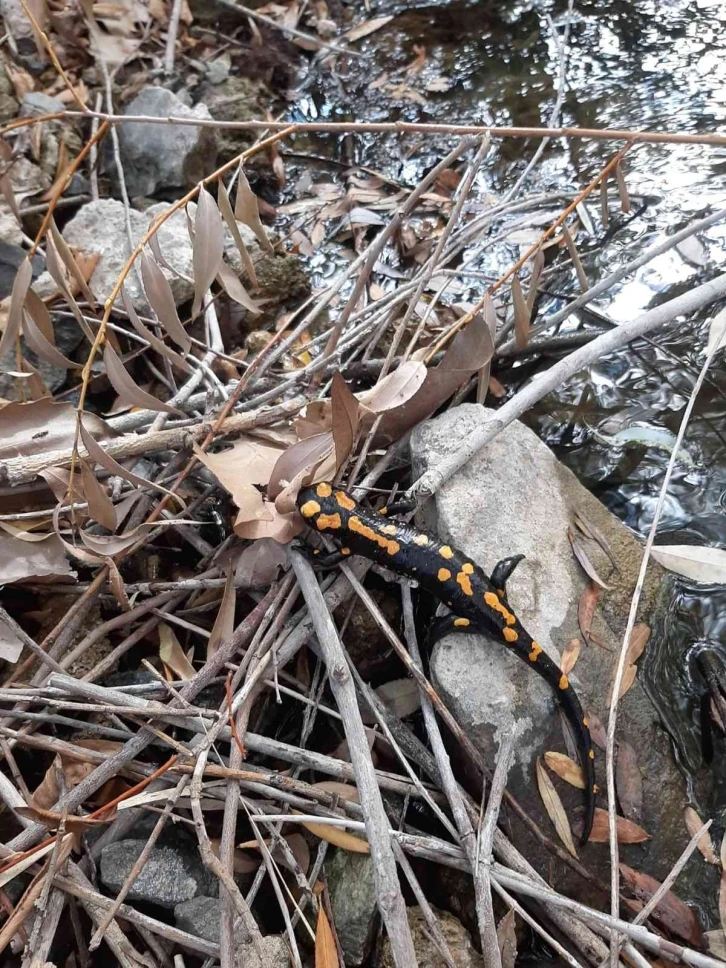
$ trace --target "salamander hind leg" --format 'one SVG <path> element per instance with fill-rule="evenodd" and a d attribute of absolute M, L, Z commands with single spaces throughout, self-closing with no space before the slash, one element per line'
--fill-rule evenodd
<path fill-rule="evenodd" d="M 429 652 L 440 639 L 449 634 L 460 633 L 475 633 L 477 630 L 473 623 L 468 619 L 460 617 L 454 614 L 449 614 L 436 619 L 431 627 L 426 637 L 427 648 Z"/>

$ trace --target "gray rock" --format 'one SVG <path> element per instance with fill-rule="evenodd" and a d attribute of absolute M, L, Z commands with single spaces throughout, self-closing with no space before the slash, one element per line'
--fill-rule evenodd
<path fill-rule="evenodd" d="M 217 889 L 217 882 L 207 871 L 198 855 L 184 847 L 155 846 L 128 894 L 129 900 L 143 901 L 156 904 L 170 909 L 181 903 L 201 895 L 213 896 Z M 117 894 L 147 841 L 130 839 L 112 844 L 101 851 L 100 875 L 102 883 L 110 890 Z"/>
<path fill-rule="evenodd" d="M 214 131 L 196 126 L 144 123 L 129 123 L 119 127 L 119 139 L 127 190 L 130 196 L 151 195 L 159 188 L 163 189 L 180 187 L 198 180 L 201 173 L 213 169 L 216 158 Z M 165 118 L 170 116 L 201 120 L 212 118 L 204 103 L 189 109 L 170 89 L 149 86 L 143 89 L 125 109 L 125 115 L 141 115 Z"/>
<path fill-rule="evenodd" d="M 19 0 L 0 0 L 0 14 L 4 20 L 6 25 L 16 42 L 27 42 L 22 45 L 24 51 L 35 47 L 33 27 Z"/>
<path fill-rule="evenodd" d="M 509 427 L 453 477 L 426 506 L 422 524 L 466 552 L 489 572 L 500 558 L 521 552 L 526 555 L 507 585 L 510 603 L 536 640 L 555 659 L 572 638 L 580 638 L 577 611 L 580 598 L 589 581 L 572 554 L 567 533 L 576 512 L 605 534 L 621 572 L 612 573 L 606 557 L 593 554 L 593 562 L 612 589 L 601 594 L 593 628 L 605 648 L 584 646 L 571 678 L 585 709 L 607 721 L 607 697 L 614 656 L 618 653 L 641 553 L 639 542 L 554 456 L 533 432 L 518 422 Z M 534 759 L 549 749 L 565 749 L 551 689 L 521 661 L 485 637 L 456 635 L 442 640 L 433 650 L 430 673 L 446 704 L 492 766 L 501 737 L 516 722 L 521 731 L 508 787 L 552 837 L 556 836 L 541 804 L 533 777 Z M 681 819 L 686 793 L 655 711 L 638 679 L 619 705 L 619 735 L 633 745 L 644 781 L 643 825 L 653 838 L 646 844 L 621 847 L 623 861 L 662 879 L 688 839 Z M 490 412 L 477 405 L 463 405 L 419 426 L 412 435 L 411 448 L 416 477 L 456 449 L 462 438 L 487 419 Z M 651 570 L 643 598 L 641 618 L 647 618 L 655 603 L 662 575 L 657 567 Z M 554 779 L 572 820 L 576 819 L 582 803 L 581 795 Z M 546 875 L 549 859 L 527 840 L 526 857 Z M 583 897 L 583 882 L 567 881 L 571 875 L 563 870 L 557 887 L 571 886 Z M 588 845 L 586 857 L 607 859 L 606 845 Z M 604 755 L 598 750 L 595 763 L 600 786 L 604 788 Z M 522 827 L 514 825 L 514 843 L 521 842 Z"/>
<path fill-rule="evenodd" d="M 258 955 L 256 946 L 250 942 L 237 944 L 235 950 L 235 968 L 287 968 L 291 963 L 290 951 L 284 937 L 276 935 L 269 935 L 261 938 L 262 960 Z"/>
<path fill-rule="evenodd" d="M 378 919 L 378 914 L 372 861 L 370 856 L 338 849 L 326 857 L 325 867 L 336 929 L 348 966 L 358 966 L 364 963 L 369 953 Z"/>
<path fill-rule="evenodd" d="M 19 117 L 27 117 L 52 113 L 66 110 L 64 103 L 58 99 L 38 91 L 28 92 L 24 95 L 20 106 Z"/>
<path fill-rule="evenodd" d="M 457 968 L 483 968 L 484 962 L 482 957 L 473 946 L 471 937 L 461 923 L 452 915 L 446 912 L 432 907 L 445 941 Z M 419 968 L 439 968 L 444 964 L 444 960 L 432 937 L 421 909 L 416 906 L 407 909 L 407 915 L 412 934 L 417 962 Z M 380 968 L 394 968 L 395 964 L 390 947 L 390 941 L 386 938 L 383 944 Z"/>
<path fill-rule="evenodd" d="M 221 916 L 221 907 L 219 898 L 214 898 L 203 896 L 198 896 L 190 900 L 177 904 L 174 910 L 175 923 L 178 928 L 210 942 L 219 943 Z"/>
<path fill-rule="evenodd" d="M 15 97 L 14 88 L 6 71 L 2 65 L 0 65 L 0 123 L 4 124 L 14 118 L 18 109 L 18 102 Z"/>
<path fill-rule="evenodd" d="M 112 199 L 102 199 L 85 204 L 63 229 L 63 236 L 69 245 L 79 248 L 87 255 L 96 254 L 100 257 L 89 282 L 92 292 L 101 304 L 109 297 L 130 252 L 123 203 Z M 193 285 L 190 280 L 193 274 L 192 253 L 185 212 L 177 211 L 162 225 L 157 234 L 161 250 L 166 259 L 184 278 L 165 271 L 178 305 L 193 296 Z M 129 214 L 133 243 L 137 243 L 157 216 L 169 207 L 163 203 L 158 203 L 141 212 L 131 209 Z M 150 311 L 136 272 L 132 270 L 125 281 L 126 291 L 137 311 L 145 314 Z M 238 273 L 241 269 L 241 260 L 232 236 L 225 227 L 225 260 Z M 246 226 L 239 224 L 240 232 L 253 260 L 262 254 L 253 233 Z M 48 273 L 44 273 L 33 286 L 43 297 L 55 291 L 56 287 Z M 190 217 L 194 218 L 196 206 L 191 202 L 189 207 Z"/>

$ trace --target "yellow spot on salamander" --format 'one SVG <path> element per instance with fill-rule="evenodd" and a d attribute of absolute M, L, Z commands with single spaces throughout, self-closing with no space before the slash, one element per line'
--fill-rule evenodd
<path fill-rule="evenodd" d="M 387 552 L 391 556 L 396 555 L 400 549 L 400 544 L 396 541 L 386 537 L 367 525 L 356 516 L 351 516 L 348 522 L 348 526 L 351 531 L 360 535 L 378 546 Z"/>
<path fill-rule="evenodd" d="M 595 794 L 597 794 L 599 792 L 599 788 L 597 784 L 594 784 L 592 788 L 592 792 Z"/>
<path fill-rule="evenodd" d="M 595 754 L 593 749 L 591 748 L 589 751 L 588 755 L 591 760 L 594 760 L 595 758 Z"/>
<path fill-rule="evenodd" d="M 338 505 L 343 508 L 350 511 L 354 510 L 356 506 L 356 502 L 343 491 L 336 491 L 334 496 Z"/>
<path fill-rule="evenodd" d="M 439 554 L 446 559 L 450 559 L 454 557 L 454 553 L 451 547 L 447 545 L 443 545 L 439 550 Z"/>
<path fill-rule="evenodd" d="M 470 624 L 470 620 L 466 618 L 456 618 L 454 621 L 454 627 L 468 627 Z"/>
<path fill-rule="evenodd" d="M 321 510 L 319 503 L 313 500 L 309 500 L 302 505 L 300 509 L 302 516 L 306 518 L 312 517 Z"/>
<path fill-rule="evenodd" d="M 342 549 L 341 547 L 341 554 L 345 555 L 346 556 L 351 554 L 351 549 L 347 547 L 343 547 Z"/>
<path fill-rule="evenodd" d="M 387 506 L 382 506 L 384 507 L 381 507 L 378 513 L 384 516 L 388 513 L 388 509 Z"/>
<path fill-rule="evenodd" d="M 513 628 L 505 627 L 502 633 L 506 641 L 510 643 L 516 642 L 518 638 L 518 634 Z"/>
<path fill-rule="evenodd" d="M 340 514 L 336 513 L 331 515 L 321 514 L 318 518 L 316 524 L 319 531 L 328 530 L 336 530 L 341 528 L 342 524 Z"/>
<path fill-rule="evenodd" d="M 440 568 L 437 573 L 437 577 L 439 581 L 444 582 L 451 578 L 451 571 L 445 568 Z"/>
<path fill-rule="evenodd" d="M 465 562 L 462 566 L 461 570 L 464 574 L 469 575 L 473 574 L 474 570 L 474 565 L 469 562 Z"/>
<path fill-rule="evenodd" d="M 501 614 L 508 626 L 514 625 L 516 622 L 516 618 L 504 605 L 500 600 L 495 592 L 488 591 L 484 595 L 484 601 L 491 609 Z"/>
<path fill-rule="evenodd" d="M 322 498 L 326 498 L 330 496 L 332 492 L 332 486 L 327 482 L 323 482 L 318 484 L 316 488 L 316 495 Z"/>
<path fill-rule="evenodd" d="M 469 597 L 473 595 L 473 591 L 469 575 L 463 570 L 457 574 L 456 579 L 457 582 L 461 587 L 464 593 Z"/>
<path fill-rule="evenodd" d="M 422 533 L 415 536 L 413 540 L 414 544 L 418 546 L 424 547 L 429 544 L 429 537 L 425 534 Z"/>
<path fill-rule="evenodd" d="M 585 728 L 589 727 L 589 719 L 586 715 L 583 719 L 583 726 L 587 727 Z"/>
<path fill-rule="evenodd" d="M 530 653 L 528 654 L 528 658 L 530 662 L 536 662 L 538 656 L 542 651 L 541 646 L 533 640 Z"/>
<path fill-rule="evenodd" d="M 566 690 L 569 686 L 569 681 L 566 675 L 563 674 L 559 681 L 559 690 Z"/>
<path fill-rule="evenodd" d="M 389 524 L 381 527 L 381 532 L 388 535 L 393 535 L 397 534 L 398 530 L 397 526 L 394 524 Z"/>

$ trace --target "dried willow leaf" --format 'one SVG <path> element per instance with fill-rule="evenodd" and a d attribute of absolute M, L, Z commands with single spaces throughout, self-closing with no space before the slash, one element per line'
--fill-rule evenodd
<path fill-rule="evenodd" d="M 93 345 L 94 335 L 84 317 L 72 293 L 62 267 L 62 262 L 51 237 L 46 237 L 46 268 L 66 301 L 87 340 Z"/>
<path fill-rule="evenodd" d="M 27 345 L 41 360 L 57 367 L 65 369 L 73 369 L 80 366 L 66 357 L 51 343 L 47 339 L 37 326 L 30 314 L 26 312 L 23 315 L 23 332 Z"/>
<path fill-rule="evenodd" d="M 387 15 L 368 20 L 352 28 L 341 36 L 341 40 L 352 42 L 363 38 L 380 29 L 393 19 L 393 15 Z"/>
<path fill-rule="evenodd" d="M 336 372 L 333 377 L 331 391 L 332 434 L 335 445 L 336 461 L 340 463 L 346 459 L 352 450 L 359 424 L 359 404 L 345 382 L 340 372 Z"/>
<path fill-rule="evenodd" d="M 67 243 L 57 228 L 54 219 L 50 220 L 50 233 L 57 251 L 70 276 L 75 282 L 79 290 L 88 302 L 91 308 L 95 310 L 96 304 L 96 300 Z"/>
<path fill-rule="evenodd" d="M 621 202 L 621 208 L 622 212 L 628 214 L 631 210 L 631 204 L 621 163 L 618 162 L 615 169 L 615 175 Z"/>
<path fill-rule="evenodd" d="M 651 552 L 652 557 L 665 568 L 670 571 L 696 582 L 707 584 L 726 584 L 726 550 L 719 548 L 685 545 L 661 545 L 653 548 Z"/>
<path fill-rule="evenodd" d="M 28 290 L 32 279 L 32 265 L 29 258 L 25 258 L 18 268 L 13 284 L 6 324 L 0 342 L 0 358 L 13 348 L 19 335 L 23 308 Z"/>
<path fill-rule="evenodd" d="M 179 318 L 173 294 L 169 283 L 159 265 L 144 253 L 141 254 L 141 273 L 147 299 L 162 326 L 171 339 L 187 353 L 191 350 L 191 341 Z"/>
<path fill-rule="evenodd" d="M 368 842 L 360 837 L 348 832 L 344 828 L 323 823 L 306 822 L 302 823 L 311 833 L 328 842 L 351 852 L 362 853 L 370 853 L 370 848 Z M 313 784 L 314 789 L 337 795 L 339 799 L 351 801 L 355 803 L 360 803 L 359 794 L 357 788 L 337 781 L 323 781 Z"/>
<path fill-rule="evenodd" d="M 234 572 L 230 565 L 228 569 L 223 594 L 213 628 L 211 632 L 207 647 L 207 659 L 211 658 L 220 646 L 231 638 L 234 630 L 236 598 L 234 579 Z"/>
<path fill-rule="evenodd" d="M 514 321 L 515 339 L 518 348 L 523 349 L 528 345 L 529 340 L 531 311 L 524 297 L 521 284 L 516 274 L 512 279 L 511 286 Z"/>
<path fill-rule="evenodd" d="M 581 595 L 578 605 L 578 622 L 581 633 L 587 644 L 589 644 L 593 618 L 600 594 L 599 588 L 593 581 L 586 586 Z"/>
<path fill-rule="evenodd" d="M 544 756 L 545 761 L 548 767 L 557 775 L 575 788 L 585 790 L 585 783 L 584 774 L 581 766 L 569 757 L 564 754 L 554 751 L 547 751 Z"/>
<path fill-rule="evenodd" d="M 563 651 L 560 667 L 562 671 L 565 675 L 569 675 L 572 671 L 579 657 L 581 649 L 581 644 L 579 639 L 575 638 L 571 640 Z"/>
<path fill-rule="evenodd" d="M 126 293 L 125 287 L 122 287 L 121 294 L 122 304 L 133 327 L 149 344 L 155 351 L 169 360 L 185 372 L 191 372 L 191 368 L 184 358 L 174 350 L 169 347 L 145 326 L 138 316 Z"/>
<path fill-rule="evenodd" d="M 502 968 L 515 968 L 517 953 L 517 941 L 514 910 L 510 909 L 504 917 L 500 921 L 496 931 L 498 945 L 500 953 Z"/>
<path fill-rule="evenodd" d="M 28 580 L 35 581 L 47 581 L 77 576 L 65 556 L 63 543 L 56 534 L 49 534 L 40 541 L 28 542 L 4 532 L 0 534 L 0 583 L 7 584 Z"/>
<path fill-rule="evenodd" d="M 108 378 L 124 404 L 134 407 L 179 415 L 181 412 L 141 389 L 134 381 L 126 370 L 121 360 L 111 346 L 107 343 L 104 348 L 104 362 Z"/>
<path fill-rule="evenodd" d="M 88 505 L 88 509 L 91 517 L 110 531 L 114 531 L 116 527 L 116 515 L 113 503 L 104 489 L 97 479 L 93 471 L 87 462 L 81 458 L 79 461 L 80 465 L 84 491 Z"/>
<path fill-rule="evenodd" d="M 247 274 L 252 285 L 256 290 L 259 286 L 254 264 L 240 233 L 238 224 L 235 218 L 226 188 L 221 178 L 218 183 L 218 204 L 221 213 L 238 249 L 244 270 Z"/>
<path fill-rule="evenodd" d="M 562 224 L 562 232 L 568 251 L 573 263 L 581 289 L 585 292 L 589 287 L 589 283 L 582 264 L 577 247 L 570 231 L 567 226 Z"/>
<path fill-rule="evenodd" d="M 546 810 L 562 843 L 571 855 L 577 858 L 570 825 L 562 802 L 539 756 L 536 761 L 536 773 L 538 789 Z"/>
<path fill-rule="evenodd" d="M 608 199 L 608 184 L 609 174 L 607 174 L 600 180 L 600 198 L 601 220 L 603 229 L 607 229 L 609 224 Z"/>
<path fill-rule="evenodd" d="M 637 824 L 623 817 L 616 816 L 616 834 L 618 843 L 629 844 L 642 843 L 650 839 L 650 835 Z M 587 842 L 598 843 L 607 843 L 609 839 L 609 830 L 608 811 L 596 807 L 591 834 Z"/>
<path fill-rule="evenodd" d="M 537 289 L 542 271 L 544 267 L 545 261 L 544 251 L 540 247 L 535 254 L 532 261 L 532 267 L 527 298 L 527 307 L 529 312 L 530 318 L 533 310 L 537 294 Z"/>
<path fill-rule="evenodd" d="M 626 662 L 633 665 L 641 656 L 650 637 L 650 629 L 648 625 L 644 623 L 639 623 L 634 626 L 631 633 L 626 656 Z"/>
<path fill-rule="evenodd" d="M 222 219 L 218 208 L 211 194 L 202 186 L 199 192 L 194 227 L 193 253 L 194 297 L 191 315 L 193 319 L 199 314 L 204 297 L 218 273 L 224 250 L 224 233 Z"/>
<path fill-rule="evenodd" d="M 79 534 L 83 544 L 96 554 L 104 557 L 117 555 L 129 549 L 138 539 L 138 528 L 134 528 L 131 532 L 118 536 L 114 535 L 106 536 L 91 534 L 81 529 Z M 73 553 L 78 557 L 83 557 L 78 553 L 81 549 L 74 547 Z"/>
<path fill-rule="evenodd" d="M 603 589 L 608 590 L 611 588 L 599 575 L 595 567 L 589 557 L 585 541 L 579 533 L 575 532 L 573 528 L 568 529 L 568 535 L 574 555 L 588 576 L 593 581 Z"/>
<path fill-rule="evenodd" d="M 311 470 L 333 451 L 334 444 L 332 433 L 322 433 L 307 438 L 296 443 L 281 455 L 276 463 L 269 480 L 268 489 L 268 496 L 273 500 L 282 492 L 286 484 L 290 483 L 302 473 Z"/>
<path fill-rule="evenodd" d="M 617 794 L 623 814 L 626 818 L 637 822 L 641 819 L 643 802 L 643 786 L 642 775 L 638 765 L 636 752 L 633 746 L 626 741 L 618 741 L 615 781 Z"/>
<path fill-rule="evenodd" d="M 40 296 L 36 293 L 34 289 L 28 288 L 26 295 L 24 309 L 32 318 L 38 328 L 48 342 L 55 346 L 56 344 L 54 329 L 50 314 L 46 305 Z"/>
<path fill-rule="evenodd" d="M 50 829 L 57 829 L 63 822 L 67 833 L 81 833 L 93 828 L 105 826 L 115 819 L 113 811 L 101 819 L 94 819 L 58 813 L 53 810 L 30 806 L 20 807 L 14 807 L 14 812 L 19 816 L 42 824 Z"/>
<path fill-rule="evenodd" d="M 258 201 L 251 188 L 240 163 L 238 170 L 238 176 L 234 215 L 236 220 L 248 226 L 254 233 L 263 249 L 270 254 L 275 253 L 260 219 Z"/>
<path fill-rule="evenodd" d="M 637 677 L 637 666 L 633 665 L 627 665 L 624 670 L 621 682 L 621 686 L 619 696 L 619 700 L 623 698 L 633 685 Z M 606 702 L 607 709 L 611 707 L 613 699 L 613 693 L 614 681 L 612 681 L 609 687 Z"/>
<path fill-rule="evenodd" d="M 106 561 L 106 566 L 109 571 L 109 585 L 120 607 L 124 611 L 131 611 L 131 605 L 123 579 L 117 566 L 113 559 L 109 557 Z"/>
<path fill-rule="evenodd" d="M 711 864 L 715 865 L 719 865 L 719 858 L 717 854 L 709 831 L 707 830 L 699 839 L 697 846 L 706 861 Z M 691 837 L 695 836 L 704 825 L 703 821 L 698 814 L 691 806 L 685 807 L 684 816 L 685 822 L 688 832 Z"/>
<path fill-rule="evenodd" d="M 217 280 L 231 298 L 250 312 L 257 315 L 262 311 L 259 303 L 253 300 L 236 274 L 227 264 L 222 261 L 218 267 Z"/>
<path fill-rule="evenodd" d="M 158 627 L 160 640 L 159 657 L 166 667 L 171 670 L 175 677 L 182 680 L 191 680 L 195 675 L 195 669 L 184 652 L 173 630 L 167 623 L 161 622 Z"/>
<path fill-rule="evenodd" d="M 697 917 L 690 908 L 671 891 L 667 891 L 657 905 L 651 917 L 669 931 L 676 934 L 697 948 L 701 947 L 703 932 Z M 647 902 L 661 886 L 660 882 L 648 875 L 637 871 L 624 864 L 620 864 L 620 871 L 624 882 L 637 898 Z"/>
<path fill-rule="evenodd" d="M 340 963 L 334 937 L 323 903 L 319 903 L 315 935 L 315 968 L 339 968 Z"/>

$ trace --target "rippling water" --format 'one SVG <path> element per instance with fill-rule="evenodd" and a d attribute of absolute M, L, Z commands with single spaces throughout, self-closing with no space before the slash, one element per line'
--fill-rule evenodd
<path fill-rule="evenodd" d="M 395 15 L 392 22 L 358 45 L 368 56 L 342 77 L 313 74 L 294 113 L 301 118 L 473 122 L 526 126 L 548 123 L 557 92 L 558 48 L 546 21 L 549 4 L 406 3 L 383 1 L 371 6 L 370 16 Z M 569 18 L 569 46 L 561 124 L 684 132 L 722 131 L 726 114 L 726 6 L 720 2 L 578 2 Z M 712 309 L 601 361 L 544 401 L 529 421 L 566 464 L 631 528 L 643 535 L 649 528 L 669 453 L 648 441 L 667 441 L 676 432 L 702 361 Z M 604 232 L 596 200 L 589 206 L 594 232 L 582 231 L 578 240 L 587 276 L 592 283 L 695 219 L 726 206 L 726 149 L 683 145 L 640 145 L 627 155 L 627 182 L 636 213 Z M 700 587 L 673 578 L 658 651 L 648 650 L 640 673 L 672 736 L 695 801 L 712 811 L 723 807 L 721 771 L 716 764 L 703 782 L 698 706 L 704 682 L 695 659 L 706 649 L 726 664 L 726 589 Z M 658 541 L 726 546 L 726 369 L 722 352 L 715 360 L 698 402 L 671 486 Z M 714 226 L 683 248 L 657 258 L 590 307 L 615 325 L 720 273 L 726 263 L 726 223 Z M 398 137 L 361 136 L 348 144 L 348 158 L 386 173 L 411 185 L 455 142 L 444 137 L 408 137 L 403 152 Z M 551 142 L 527 184 L 528 191 L 579 190 L 613 153 L 614 144 L 572 140 Z M 536 148 L 536 142 L 509 139 L 494 146 L 476 181 L 477 198 L 499 197 L 513 184 Z M 539 322 L 578 291 L 573 271 L 563 266 L 547 284 L 550 294 L 541 304 Z M 476 259 L 473 266 L 495 276 L 521 253 L 516 245 Z M 459 298 L 473 300 L 481 296 L 481 281 L 470 280 Z M 567 18 L 566 4 L 557 3 L 552 15 L 561 35 Z M 634 430 L 646 440 L 612 441 L 617 432 Z M 333 271 L 330 261 L 319 257 L 313 265 L 321 276 Z M 422 49 L 426 55 L 420 72 L 405 71 Z"/>

